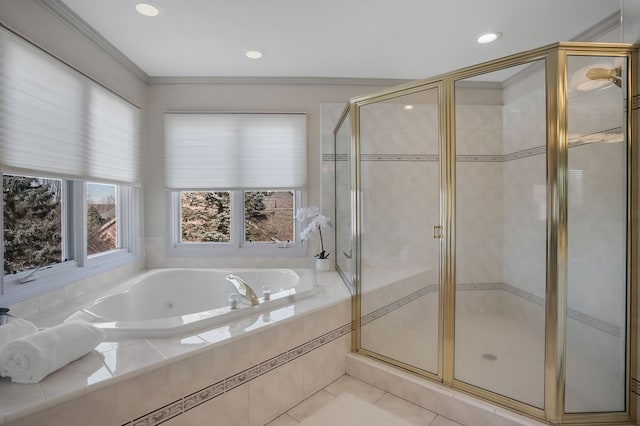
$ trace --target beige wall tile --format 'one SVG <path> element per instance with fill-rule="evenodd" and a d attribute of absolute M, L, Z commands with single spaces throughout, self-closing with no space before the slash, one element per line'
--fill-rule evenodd
<path fill-rule="evenodd" d="M 116 394 L 115 387 L 113 386 L 101 390 L 87 394 L 73 401 L 59 405 L 45 411 L 46 426 L 64 426 L 89 424 L 93 426 L 111 426 L 119 422 L 116 417 Z"/>
<path fill-rule="evenodd" d="M 215 348 L 212 353 L 213 359 L 212 363 L 213 369 L 213 382 L 215 382 L 240 372 L 251 366 L 250 359 L 250 354 L 249 337 Z"/>
<path fill-rule="evenodd" d="M 279 409 L 278 380 L 278 372 L 274 370 L 267 373 L 253 380 L 248 384 L 249 390 L 249 426 L 259 426 L 263 425 L 278 415 Z"/>
<path fill-rule="evenodd" d="M 296 404 L 302 401 L 304 397 L 303 387 L 304 373 L 303 359 L 298 358 L 280 367 L 276 370 L 278 375 L 278 388 L 277 392 L 279 399 L 279 412 L 284 412 Z"/>
<path fill-rule="evenodd" d="M 345 373 L 345 363 L 344 359 L 346 355 L 345 342 L 350 336 L 346 335 L 315 350 L 303 357 L 304 375 L 303 391 L 305 396 L 311 395 L 338 378 Z"/>
<path fill-rule="evenodd" d="M 123 423 L 161 407 L 172 401 L 170 393 L 169 374 L 169 368 L 165 367 L 125 381 L 116 385 L 117 399 L 117 418 L 118 422 Z"/>
<path fill-rule="evenodd" d="M 260 333 L 255 334 L 248 339 L 249 343 L 249 354 L 250 352 L 249 364 L 254 365 L 278 355 L 283 352 L 280 348 L 279 343 L 279 336 L 278 327 L 271 327 L 258 332 Z"/>
<path fill-rule="evenodd" d="M 182 397 L 201 389 L 216 382 L 215 378 L 217 375 L 214 371 L 213 355 L 210 350 L 201 354 L 173 363 L 168 367 L 169 373 L 170 393 L 172 400 Z"/>
<path fill-rule="evenodd" d="M 249 422 L 249 386 L 245 384 L 225 393 L 222 395 L 205 404 L 210 415 L 209 420 L 215 419 L 218 424 L 228 426 L 248 426 Z"/>

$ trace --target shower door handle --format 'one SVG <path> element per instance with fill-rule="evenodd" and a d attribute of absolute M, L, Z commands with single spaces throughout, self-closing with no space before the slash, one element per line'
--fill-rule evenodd
<path fill-rule="evenodd" d="M 435 239 L 439 239 L 443 238 L 442 231 L 442 227 L 441 225 L 437 225 L 433 227 L 433 238 Z"/>

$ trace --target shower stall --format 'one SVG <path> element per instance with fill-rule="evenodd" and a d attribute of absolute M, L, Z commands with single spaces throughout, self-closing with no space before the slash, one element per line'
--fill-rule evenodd
<path fill-rule="evenodd" d="M 622 423 L 635 420 L 635 401 L 630 390 L 635 386 L 635 259 L 631 256 L 635 241 L 635 204 L 634 113 L 636 46 L 625 44 L 560 43 L 350 100 L 334 132 L 335 150 L 336 268 L 354 291 L 354 351 L 553 424 Z"/>

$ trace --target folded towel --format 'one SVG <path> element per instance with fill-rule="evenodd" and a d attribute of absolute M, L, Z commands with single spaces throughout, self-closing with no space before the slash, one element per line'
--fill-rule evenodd
<path fill-rule="evenodd" d="M 10 376 L 13 383 L 37 383 L 51 373 L 61 368 L 91 351 L 104 339 L 104 331 L 87 323 L 74 321 L 61 324 L 44 330 L 39 333 L 20 338 L 9 343 L 0 351 L 0 375 Z"/>
<path fill-rule="evenodd" d="M 10 318 L 8 322 L 0 327 L 0 350 L 7 344 L 15 339 L 27 336 L 38 332 L 37 327 L 32 323 L 26 320 L 20 319 L 14 319 Z"/>

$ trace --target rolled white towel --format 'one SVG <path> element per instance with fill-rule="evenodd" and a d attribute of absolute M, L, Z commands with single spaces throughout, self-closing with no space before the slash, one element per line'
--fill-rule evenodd
<path fill-rule="evenodd" d="M 8 343 L 16 339 L 37 333 L 38 331 L 37 327 L 32 323 L 23 319 L 14 319 L 10 318 L 8 322 L 0 327 L 0 350 Z"/>
<path fill-rule="evenodd" d="M 0 352 L 0 374 L 4 376 L 10 376 L 13 383 L 37 383 L 51 373 L 61 368 L 91 351 L 104 339 L 104 331 L 87 323 L 74 321 L 61 324 L 44 330 L 39 333 L 20 338 L 9 343 Z"/>

